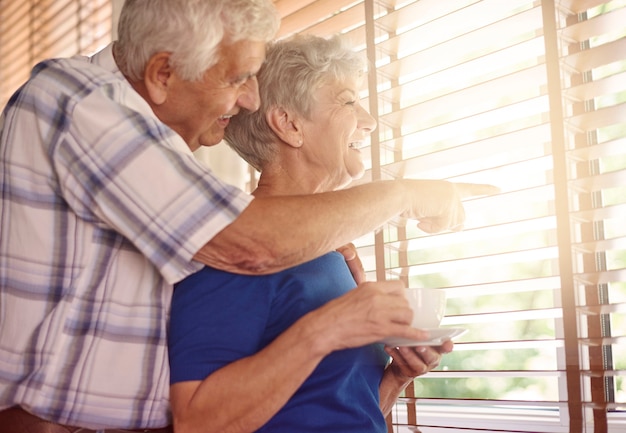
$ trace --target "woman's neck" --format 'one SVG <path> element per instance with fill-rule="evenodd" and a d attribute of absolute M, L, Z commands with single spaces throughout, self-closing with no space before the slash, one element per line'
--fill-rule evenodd
<path fill-rule="evenodd" d="M 282 195 L 300 195 L 324 192 L 332 190 L 328 183 L 328 177 L 316 176 L 310 168 L 298 167 L 291 165 L 287 168 L 279 164 L 275 164 L 270 167 L 266 167 L 261 173 L 257 187 L 252 194 L 256 197 Z"/>

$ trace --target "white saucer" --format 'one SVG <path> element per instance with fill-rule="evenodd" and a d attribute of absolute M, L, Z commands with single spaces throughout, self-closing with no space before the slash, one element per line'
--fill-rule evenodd
<path fill-rule="evenodd" d="M 386 345 L 395 347 L 404 346 L 425 346 L 429 345 L 438 346 L 447 340 L 457 337 L 467 332 L 467 329 L 463 328 L 429 328 L 424 330 L 429 332 L 430 336 L 430 340 L 415 340 L 397 337 L 399 338 L 394 337 L 388 338 L 382 341 Z"/>

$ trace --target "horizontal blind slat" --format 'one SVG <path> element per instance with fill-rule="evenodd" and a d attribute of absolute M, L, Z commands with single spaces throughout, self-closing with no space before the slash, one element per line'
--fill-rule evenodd
<path fill-rule="evenodd" d="M 598 6 L 603 4 L 607 2 L 607 0 L 559 0 L 557 6 L 566 10 L 574 14 L 581 13 Z"/>
<path fill-rule="evenodd" d="M 626 313 L 626 302 L 619 302 L 621 303 L 616 303 L 596 305 L 585 305 L 577 307 L 577 310 L 582 313 L 588 315 L 595 315 L 617 313 Z"/>
<path fill-rule="evenodd" d="M 565 118 L 566 126 L 575 132 L 579 132 L 580 133 L 616 124 L 622 124 L 626 123 L 626 102 L 613 106 L 599 109 L 574 116 Z"/>
<path fill-rule="evenodd" d="M 586 285 L 594 285 L 607 284 L 626 280 L 626 267 L 621 269 L 617 269 L 602 271 L 593 272 L 575 273 L 573 276 L 576 281 L 581 284 Z"/>
<path fill-rule="evenodd" d="M 297 8 L 290 14 L 282 18 L 279 32 L 277 36 L 281 37 L 302 31 L 330 17 L 340 9 L 349 6 L 355 2 L 354 0 L 318 0 L 311 2 L 304 1 L 302 7 Z"/>
<path fill-rule="evenodd" d="M 571 217 L 574 222 L 583 223 L 595 222 L 615 218 L 622 218 L 626 213 L 626 203 L 591 209 L 579 210 L 571 212 Z"/>
<path fill-rule="evenodd" d="M 621 28 L 626 21 L 626 7 L 608 13 L 600 15 L 591 19 L 579 22 L 562 29 L 561 30 L 561 36 L 569 42 L 583 42 L 595 36 L 602 35 L 607 32 L 614 31 Z"/>
<path fill-rule="evenodd" d="M 518 21 L 500 23 L 496 26 L 491 26 L 476 30 L 468 35 L 443 42 L 438 45 L 430 46 L 415 52 L 415 45 L 412 39 L 413 35 L 403 36 L 398 36 L 402 41 L 406 40 L 406 45 L 411 54 L 407 53 L 401 57 L 377 68 L 378 74 L 381 80 L 398 80 L 402 77 L 408 76 L 416 78 L 427 76 L 491 54 L 495 55 L 502 50 L 510 50 L 516 56 L 515 47 L 520 45 L 531 57 L 533 52 L 541 52 L 542 42 L 534 28 L 539 28 L 540 13 L 535 9 L 526 12 L 529 16 L 527 21 L 516 22 Z M 516 31 L 508 38 L 498 37 L 498 33 L 513 26 L 511 32 Z M 385 43 L 377 44 L 378 49 L 388 52 Z M 447 52 L 449 56 L 438 56 L 439 52 Z M 491 41 L 488 46 L 484 46 L 484 39 Z M 468 47 L 477 47 L 469 51 Z M 426 34 L 422 38 L 430 37 Z"/>
<path fill-rule="evenodd" d="M 580 73 L 588 71 L 598 67 L 623 60 L 623 53 L 626 52 L 626 36 L 619 39 L 593 48 L 581 51 L 562 57 L 562 61 L 563 65 L 566 69 Z"/>
<path fill-rule="evenodd" d="M 625 169 L 612 172 L 604 173 L 592 176 L 578 178 L 569 182 L 569 186 L 574 190 L 581 193 L 588 193 L 616 186 L 626 186 L 626 169 Z"/>
<path fill-rule="evenodd" d="M 567 88 L 563 90 L 563 95 L 574 102 L 578 102 L 605 95 L 611 95 L 626 91 L 626 72 L 620 72 L 600 79 L 591 81 Z"/>

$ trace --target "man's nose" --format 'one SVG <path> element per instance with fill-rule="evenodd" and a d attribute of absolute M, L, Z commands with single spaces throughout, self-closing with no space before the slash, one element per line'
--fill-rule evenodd
<path fill-rule="evenodd" d="M 260 106 L 260 98 L 257 77 L 253 76 L 248 79 L 241 87 L 241 93 L 237 101 L 238 105 L 243 108 L 252 112 L 257 111 Z"/>

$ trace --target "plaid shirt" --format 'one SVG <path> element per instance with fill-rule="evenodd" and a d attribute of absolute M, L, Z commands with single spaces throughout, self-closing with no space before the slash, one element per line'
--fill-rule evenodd
<path fill-rule="evenodd" d="M 201 267 L 191 258 L 208 240 L 237 217 L 252 197 L 219 181 L 196 160 L 182 139 L 158 120 L 147 104 L 129 85 L 115 65 L 110 45 L 93 57 L 49 60 L 35 66 L 30 80 L 11 97 L 0 120 L 0 409 L 18 404 L 37 415 L 64 424 L 86 427 L 151 428 L 169 424 L 169 372 L 165 342 L 173 284 Z"/>

